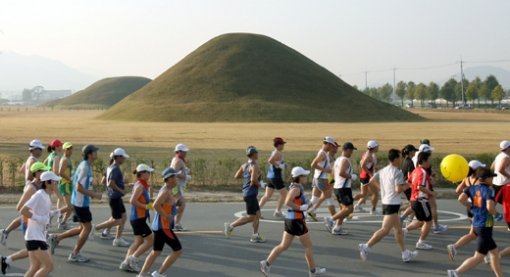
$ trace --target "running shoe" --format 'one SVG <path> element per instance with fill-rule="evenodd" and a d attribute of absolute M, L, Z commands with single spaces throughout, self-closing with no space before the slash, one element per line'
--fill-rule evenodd
<path fill-rule="evenodd" d="M 365 212 L 365 209 L 360 205 L 356 204 L 354 207 L 354 211 L 357 212 Z"/>
<path fill-rule="evenodd" d="M 94 224 L 92 224 L 91 231 L 90 231 L 88 239 L 90 240 L 94 240 L 95 239 L 96 227 Z"/>
<path fill-rule="evenodd" d="M 284 214 L 280 211 L 275 211 L 273 214 L 273 216 L 280 219 L 284 219 L 285 218 Z"/>
<path fill-rule="evenodd" d="M 317 222 L 318 221 L 316 213 L 314 210 L 310 209 L 307 213 L 310 218 L 315 222 Z"/>
<path fill-rule="evenodd" d="M 64 231 L 69 229 L 69 227 L 67 223 L 61 223 L 59 222 L 58 226 L 58 230 L 60 230 Z"/>
<path fill-rule="evenodd" d="M 137 277 L 151 277 L 151 275 L 146 273 L 144 274 L 139 274 L 135 276 Z"/>
<path fill-rule="evenodd" d="M 368 252 L 368 245 L 366 244 L 359 244 L 360 258 L 362 262 L 365 262 L 367 260 Z"/>
<path fill-rule="evenodd" d="M 268 275 L 269 277 L 270 268 L 271 267 L 267 265 L 267 261 L 266 260 L 262 260 L 261 262 L 260 260 L 260 270 L 263 274 L 263 275 L 267 277 Z"/>
<path fill-rule="evenodd" d="M 450 261 L 454 261 L 455 256 L 457 255 L 457 251 L 454 244 L 451 244 L 447 245 L 447 247 L 448 254 Z"/>
<path fill-rule="evenodd" d="M 100 238 L 103 240 L 113 240 L 114 238 L 107 229 L 106 229 L 102 231 L 101 234 Z"/>
<path fill-rule="evenodd" d="M 139 266 L 138 259 L 136 257 L 132 256 L 127 259 L 128 265 L 133 271 L 138 273 L 141 269 L 140 264 Z"/>
<path fill-rule="evenodd" d="M 9 265 L 6 261 L 7 257 L 3 256 L 1 258 L 1 271 L 4 276 L 6 273 L 6 271 L 9 266 Z"/>
<path fill-rule="evenodd" d="M 253 234 L 250 239 L 250 242 L 253 243 L 264 243 L 265 241 L 265 239 L 261 236 L 259 235 L 261 234 Z"/>
<path fill-rule="evenodd" d="M 135 268 L 130 265 L 127 261 L 123 261 L 120 265 L 119 268 L 120 270 L 128 272 L 137 273 L 141 270 L 139 268 Z"/>
<path fill-rule="evenodd" d="M 448 230 L 448 226 L 447 225 L 443 225 L 440 224 L 436 225 L 433 229 L 433 233 L 436 234 L 442 233 Z"/>
<path fill-rule="evenodd" d="M 499 212 L 497 212 L 495 216 L 494 214 L 494 220 L 497 222 L 501 222 L 503 219 L 503 214 Z"/>
<path fill-rule="evenodd" d="M 456 271 L 454 270 L 447 270 L 447 273 L 448 277 L 458 277 L 458 275 Z"/>
<path fill-rule="evenodd" d="M 176 231 L 186 231 L 187 229 L 182 226 L 183 225 L 177 224 L 175 225 L 173 230 Z"/>
<path fill-rule="evenodd" d="M 150 275 L 153 277 L 165 277 L 168 275 L 161 274 L 157 271 L 155 271 Z"/>
<path fill-rule="evenodd" d="M 224 236 L 225 234 L 226 238 L 230 238 L 232 235 L 232 231 L 233 233 L 234 228 L 230 226 L 230 223 L 226 222 L 224 224 Z"/>
<path fill-rule="evenodd" d="M 330 216 L 329 218 L 328 216 L 324 217 L 324 223 L 327 231 L 331 233 L 334 226 L 334 223 Z"/>
<path fill-rule="evenodd" d="M 428 244 L 423 241 L 420 241 L 416 243 L 416 249 L 425 250 L 429 250 L 433 248 L 432 246 Z"/>
<path fill-rule="evenodd" d="M 72 254 L 74 253 L 71 253 L 68 258 L 68 262 L 85 263 L 89 261 L 89 259 L 87 257 L 83 256 L 79 253 L 75 255 Z"/>
<path fill-rule="evenodd" d="M 57 247 L 58 243 L 57 239 L 57 235 L 53 234 L 50 234 L 49 236 L 48 243 L 49 241 L 50 251 L 52 255 L 54 255 L 56 247 Z"/>
<path fill-rule="evenodd" d="M 324 274 L 325 272 L 326 274 L 326 268 L 316 267 L 313 272 L 311 270 L 309 273 L 309 277 L 319 276 Z"/>
<path fill-rule="evenodd" d="M 487 254 L 484 258 L 484 263 L 486 264 L 490 264 L 491 260 L 490 262 L 490 256 L 488 255 Z"/>
<path fill-rule="evenodd" d="M 114 239 L 112 243 L 113 246 L 116 247 L 128 247 L 132 244 L 130 243 L 123 238 L 118 238 L 120 239 Z"/>
<path fill-rule="evenodd" d="M 348 232 L 343 229 L 342 226 L 338 226 L 334 228 L 333 228 L 331 232 L 332 235 L 348 235 Z"/>
<path fill-rule="evenodd" d="M 8 238 L 8 231 L 7 233 L 6 229 L 0 229 L 0 244 L 3 244 L 1 245 L 6 246 L 6 242 Z"/>
<path fill-rule="evenodd" d="M 407 237 L 408 233 L 409 232 L 407 228 L 402 228 L 402 231 L 404 239 Z"/>
<path fill-rule="evenodd" d="M 407 249 L 402 253 L 402 259 L 404 263 L 407 263 L 413 260 L 417 257 L 418 253 L 418 251 L 411 251 Z"/>

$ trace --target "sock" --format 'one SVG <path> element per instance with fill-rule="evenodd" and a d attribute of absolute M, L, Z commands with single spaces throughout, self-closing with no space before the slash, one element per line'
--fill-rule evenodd
<path fill-rule="evenodd" d="M 10 230 L 6 229 L 4 231 L 7 236 L 10 232 Z"/>
<path fill-rule="evenodd" d="M 314 268 L 310 269 L 311 274 L 312 273 L 315 273 L 316 269 Z"/>
<path fill-rule="evenodd" d="M 12 260 L 11 256 L 7 256 L 5 262 L 6 260 L 6 263 L 10 265 L 13 261 Z"/>
<path fill-rule="evenodd" d="M 231 222 L 229 225 L 230 228 L 234 229 L 236 227 L 232 226 L 232 224 Z"/>
<path fill-rule="evenodd" d="M 368 245 L 368 242 L 363 245 L 368 249 L 372 248 Z"/>
<path fill-rule="evenodd" d="M 271 266 L 269 262 L 266 260 L 265 262 L 267 267 L 270 267 Z"/>
<path fill-rule="evenodd" d="M 423 240 L 419 239 L 418 242 L 419 243 L 423 243 Z"/>

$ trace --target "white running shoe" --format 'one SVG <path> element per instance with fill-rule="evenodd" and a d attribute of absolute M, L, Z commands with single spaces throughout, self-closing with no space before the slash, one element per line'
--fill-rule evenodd
<path fill-rule="evenodd" d="M 265 241 L 265 239 L 259 234 L 253 234 L 250 239 L 250 242 L 255 243 L 264 243 Z"/>
<path fill-rule="evenodd" d="M 365 209 L 360 205 L 356 204 L 354 207 L 354 211 L 357 212 L 365 212 Z"/>
<path fill-rule="evenodd" d="M 233 233 L 234 228 L 230 226 L 230 223 L 226 222 L 224 224 L 224 236 L 225 234 L 226 238 L 230 238 L 232 235 L 232 231 Z"/>
<path fill-rule="evenodd" d="M 116 238 L 113 236 L 111 236 L 110 232 L 106 229 L 102 231 L 100 237 L 103 240 L 112 240 Z"/>
<path fill-rule="evenodd" d="M 140 272 L 141 268 L 136 257 L 132 256 L 129 256 L 127 260 L 129 266 L 132 270 L 136 272 Z"/>
<path fill-rule="evenodd" d="M 458 277 L 458 275 L 456 271 L 454 270 L 447 270 L 447 273 L 448 277 Z"/>
<path fill-rule="evenodd" d="M 331 233 L 334 235 L 348 235 L 348 232 L 343 229 L 341 225 L 339 226 L 338 226 L 332 229 Z"/>
<path fill-rule="evenodd" d="M 74 253 L 71 253 L 68 258 L 68 261 L 71 262 L 84 263 L 89 261 L 89 259 L 88 258 L 83 256 L 79 253 L 75 255 L 72 254 Z"/>
<path fill-rule="evenodd" d="M 53 256 L 54 255 L 56 247 L 57 247 L 58 243 L 57 239 L 57 235 L 53 234 L 50 234 L 48 240 L 50 248 L 50 252 Z"/>
<path fill-rule="evenodd" d="M 416 243 L 416 249 L 425 250 L 431 250 L 433 247 L 425 242 L 424 241 L 420 241 Z"/>
<path fill-rule="evenodd" d="M 447 225 L 443 225 L 440 224 L 436 225 L 433 229 L 433 233 L 436 234 L 442 233 L 448 230 L 448 226 Z"/>
<path fill-rule="evenodd" d="M 186 231 L 187 229 L 182 226 L 183 225 L 177 224 L 175 225 L 173 230 L 176 231 Z"/>
<path fill-rule="evenodd" d="M 151 276 L 154 277 L 165 277 L 168 275 L 161 274 L 157 271 L 153 271 L 155 272 L 152 272 Z"/>
<path fill-rule="evenodd" d="M 490 264 L 491 260 L 490 261 L 490 256 L 488 255 L 487 254 L 484 258 L 484 263 L 486 264 Z"/>
<path fill-rule="evenodd" d="M 260 260 L 260 270 L 266 277 L 269 276 L 270 268 L 271 267 L 267 265 L 267 261 L 266 260 L 262 260 L 261 262 Z"/>
<path fill-rule="evenodd" d="M 363 261 L 361 262 L 365 262 L 367 260 L 368 252 L 368 245 L 366 244 L 359 244 L 360 258 Z"/>
<path fill-rule="evenodd" d="M 309 273 L 309 277 L 319 276 L 324 274 L 325 272 L 326 274 L 326 268 L 316 267 L 314 270 L 314 272 L 310 271 Z"/>
<path fill-rule="evenodd" d="M 6 246 L 6 242 L 8 238 L 8 231 L 7 233 L 6 229 L 0 229 L 0 244 L 4 246 Z"/>
<path fill-rule="evenodd" d="M 280 219 L 284 219 L 285 216 L 284 215 L 281 211 L 275 211 L 273 214 L 273 216 Z"/>
<path fill-rule="evenodd" d="M 455 256 L 457 255 L 457 251 L 454 244 L 451 244 L 447 245 L 447 247 L 448 254 L 450 261 L 454 261 Z"/>
<path fill-rule="evenodd" d="M 324 218 L 324 223 L 327 231 L 331 233 L 334 226 L 334 223 L 332 219 L 330 219 L 332 218 L 327 216 L 325 217 Z"/>
<path fill-rule="evenodd" d="M 89 234 L 89 238 L 87 239 L 92 240 L 94 240 L 95 239 L 96 227 L 93 223 L 91 229 L 91 230 Z"/>
<path fill-rule="evenodd" d="M 113 246 L 116 247 L 128 247 L 132 244 L 130 243 L 123 238 L 119 238 L 121 239 L 114 239 L 112 243 Z"/>
<path fill-rule="evenodd" d="M 131 267 L 130 269 L 128 262 L 126 261 L 124 261 L 120 264 L 119 269 L 120 270 L 130 272 L 131 272 Z"/>
<path fill-rule="evenodd" d="M 402 259 L 404 263 L 407 263 L 413 260 L 417 257 L 418 253 L 418 251 L 411 251 L 407 249 L 402 253 Z"/>

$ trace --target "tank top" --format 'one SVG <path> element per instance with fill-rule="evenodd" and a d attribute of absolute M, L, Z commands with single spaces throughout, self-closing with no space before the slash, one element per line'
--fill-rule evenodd
<path fill-rule="evenodd" d="M 375 153 L 371 153 L 370 151 L 366 151 L 364 155 L 363 154 L 363 159 L 369 158 L 368 157 L 370 154 L 372 158 L 372 161 L 367 163 L 366 166 L 369 170 L 368 172 L 363 168 L 362 168 L 360 176 L 360 178 L 364 179 L 372 177 L 375 173 L 375 166 L 377 163 L 377 159 Z"/>
<path fill-rule="evenodd" d="M 252 178 L 251 174 L 250 167 L 256 165 L 256 162 L 252 161 L 249 161 L 244 164 L 243 175 L 243 184 L 242 188 L 243 194 L 244 197 L 257 196 L 258 192 L 258 187 L 256 186 L 252 186 L 251 183 L 251 178 Z M 259 176 L 258 179 L 261 180 L 261 176 Z"/>
<path fill-rule="evenodd" d="M 321 148 L 318 152 L 318 156 L 321 155 L 322 155 L 326 158 L 324 160 L 318 163 L 318 167 L 319 166 L 325 169 L 331 168 L 330 162 L 331 163 L 329 154 L 325 151 L 322 149 Z M 314 178 L 317 179 L 326 179 L 328 178 L 328 174 L 326 172 L 316 169 L 315 168 L 314 174 Z"/>
<path fill-rule="evenodd" d="M 62 162 L 66 160 L 68 161 L 67 168 L 65 169 L 65 173 L 66 175 L 71 177 L 72 175 L 72 171 L 73 167 L 72 165 L 72 161 L 65 157 L 61 159 L 60 163 L 62 164 Z M 71 179 L 67 179 L 62 176 L 61 175 L 62 179 L 59 182 L 59 184 L 72 184 Z"/>
<path fill-rule="evenodd" d="M 497 169 L 499 168 L 505 158 L 510 158 L 510 157 L 507 153 L 502 152 L 497 155 L 495 159 L 494 164 L 496 171 L 497 176 L 493 179 L 493 181 L 494 185 L 498 186 L 502 186 L 507 184 L 510 183 L 510 179 L 501 174 Z M 510 174 L 510 164 L 508 167 L 503 170 L 508 174 Z"/>
<path fill-rule="evenodd" d="M 56 152 L 54 151 L 52 152 L 48 155 L 47 161 L 47 165 L 50 169 L 51 171 L 53 168 L 53 166 L 55 158 L 58 156 Z"/>
<path fill-rule="evenodd" d="M 275 168 L 273 164 L 269 164 L 268 169 L 267 176 L 265 176 L 269 179 L 282 179 L 283 173 L 284 158 L 282 153 L 275 149 L 272 153 L 271 155 L 271 159 L 274 155 L 279 154 L 280 154 L 280 160 L 277 160 L 276 162 L 279 166 L 279 168 Z"/>
<path fill-rule="evenodd" d="M 31 155 L 32 156 L 29 156 L 25 163 L 25 184 L 27 184 L 31 181 L 33 180 L 32 174 L 30 170 L 30 164 L 38 161 L 38 159 Z"/>
<path fill-rule="evenodd" d="M 340 176 L 341 171 L 340 173 L 341 166 L 344 160 L 347 160 L 349 165 L 347 169 L 347 175 L 351 175 L 353 171 L 352 168 L 352 164 L 350 159 L 346 157 L 342 156 L 336 160 L 334 168 L 334 174 L 335 180 L 334 187 L 335 189 L 346 188 L 351 188 L 352 182 L 352 180 Z"/>
<path fill-rule="evenodd" d="M 304 189 L 303 186 L 297 183 L 291 183 L 290 187 L 289 185 L 289 190 L 293 189 L 294 188 L 299 188 L 300 192 L 300 194 L 293 199 L 293 203 L 297 205 L 298 206 L 300 206 L 307 203 L 304 193 Z M 296 210 L 289 208 L 287 212 L 286 219 L 293 220 L 303 220 L 304 218 L 304 212 L 299 210 Z"/>
<path fill-rule="evenodd" d="M 145 205 L 149 203 L 150 199 L 149 194 L 149 187 L 146 181 L 141 179 L 138 179 L 136 183 L 134 185 L 133 190 L 138 186 L 142 186 L 143 188 L 142 194 L 141 194 L 137 200 L 141 203 Z M 144 207 L 145 208 L 136 207 L 135 205 L 131 205 L 131 209 L 130 220 L 133 221 L 139 219 L 144 219 L 148 217 L 149 217 L 149 211 Z"/>
<path fill-rule="evenodd" d="M 157 211 L 152 224 L 152 230 L 155 231 L 163 231 L 169 236 L 171 236 L 171 232 L 173 225 L 173 216 L 169 219 L 165 217 L 162 217 Z M 171 203 L 167 201 L 167 202 L 163 203 L 162 208 L 163 211 L 167 214 L 175 215 L 176 210 L 175 203 Z M 166 191 L 166 190 L 163 186 L 158 193 L 158 196 Z"/>

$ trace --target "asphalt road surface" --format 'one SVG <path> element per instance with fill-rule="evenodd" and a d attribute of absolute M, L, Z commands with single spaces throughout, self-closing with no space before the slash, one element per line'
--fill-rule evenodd
<path fill-rule="evenodd" d="M 355 219 L 347 222 L 345 228 L 351 233 L 346 236 L 334 236 L 326 232 L 323 223 L 309 223 L 309 227 L 314 248 L 315 259 L 318 265 L 328 268 L 326 276 L 446 276 L 446 270 L 456 268 L 466 258 L 472 255 L 475 249 L 474 242 L 460 250 L 455 262 L 448 261 L 446 245 L 454 242 L 461 236 L 469 231 L 469 225 L 465 216 L 465 210 L 454 200 L 439 200 L 440 220 L 449 226 L 449 230 L 442 234 L 430 234 L 428 241 L 435 249 L 427 251 L 420 251 L 416 261 L 405 264 L 401 262 L 401 254 L 394 241 L 394 237 L 390 235 L 373 248 L 369 254 L 367 262 L 363 263 L 359 260 L 358 244 L 366 242 L 379 227 L 382 216 L 372 216 L 362 213 L 355 214 Z M 226 239 L 223 234 L 223 223 L 234 219 L 244 211 L 244 203 L 189 203 L 183 223 L 190 231 L 178 233 L 184 251 L 182 256 L 167 273 L 168 276 L 262 276 L 259 270 L 259 261 L 266 258 L 271 249 L 280 242 L 283 229 L 283 222 L 272 218 L 273 203 L 269 203 L 263 211 L 264 220 L 261 224 L 260 233 L 267 239 L 267 243 L 257 244 L 250 243 L 251 226 L 243 226 L 235 230 L 232 239 Z M 118 267 L 124 257 L 126 248 L 112 247 L 111 242 L 97 238 L 93 241 L 88 241 L 84 247 L 82 254 L 90 258 L 90 262 L 83 264 L 68 263 L 67 258 L 76 240 L 72 238 L 61 242 L 54 255 L 55 269 L 50 276 L 135 276 L 135 274 L 119 271 Z M 271 269 L 271 276 L 307 276 L 307 268 L 300 242 L 296 239 L 293 246 L 279 257 Z M 10 233 L 6 248 L 0 245 L 0 253 L 5 256 L 25 246 L 20 230 Z M 500 248 L 510 246 L 510 234 L 502 223 L 498 223 L 494 231 L 495 240 Z M 109 206 L 92 206 L 93 223 L 100 223 L 109 217 Z M 8 269 L 7 276 L 22 276 L 28 266 L 28 260 L 17 261 Z M 0 210 L 1 214 L 0 225 L 5 226 L 17 215 L 12 206 L 2 206 Z M 483 263 L 474 270 L 462 276 L 493 276 L 488 266 Z M 409 234 L 405 241 L 408 248 L 413 249 L 418 237 L 418 231 Z M 502 261 L 503 272 L 510 276 L 510 256 Z M 124 238 L 132 241 L 131 227 L 128 222 Z M 151 270 L 157 270 L 163 259 L 162 255 Z M 166 246 L 163 255 L 167 254 L 172 250 Z"/>

